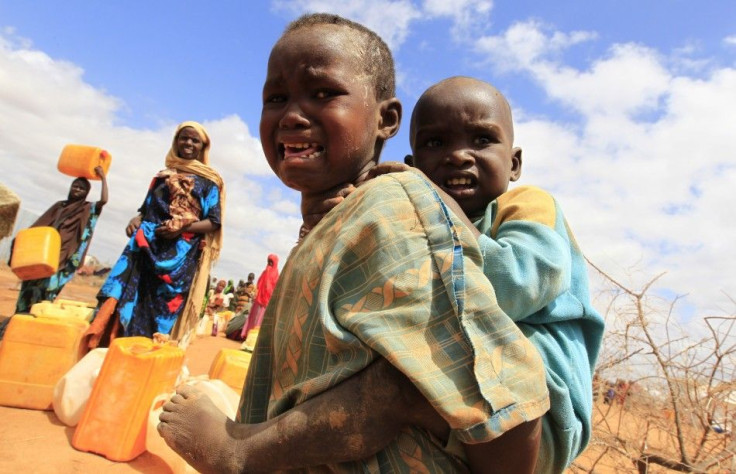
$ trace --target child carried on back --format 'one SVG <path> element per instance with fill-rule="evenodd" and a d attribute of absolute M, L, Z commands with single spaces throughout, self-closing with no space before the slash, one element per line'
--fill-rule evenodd
<path fill-rule="evenodd" d="M 520 179 L 523 152 L 515 144 L 510 106 L 501 93 L 485 82 L 467 77 L 453 77 L 430 87 L 420 98 L 412 114 L 410 140 L 413 154 L 405 160 L 419 169 L 455 201 L 480 232 L 478 240 L 483 257 L 483 271 L 494 287 L 498 304 L 539 351 L 544 361 L 552 409 L 543 417 L 542 441 L 536 471 L 541 472 L 562 472 L 586 447 L 591 435 L 592 411 L 592 375 L 600 347 L 604 326 L 603 319 L 590 303 L 586 264 L 559 205 L 551 195 L 537 187 L 523 186 L 508 190 L 508 183 Z M 392 165 L 380 165 L 393 169 L 402 168 Z"/>

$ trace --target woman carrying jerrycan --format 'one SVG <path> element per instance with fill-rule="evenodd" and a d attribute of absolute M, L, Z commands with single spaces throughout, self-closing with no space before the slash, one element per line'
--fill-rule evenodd
<path fill-rule="evenodd" d="M 108 188 L 105 173 L 102 166 L 96 166 L 94 171 L 101 181 L 101 194 L 98 202 L 85 201 L 91 187 L 90 182 L 87 178 L 79 177 L 73 180 L 66 200 L 56 202 L 35 221 L 31 227 L 52 227 L 58 230 L 61 240 L 58 270 L 52 275 L 48 277 L 23 281 L 16 304 L 15 313 L 28 313 L 33 305 L 42 301 L 54 301 L 64 287 L 72 278 L 83 261 L 90 244 L 95 226 L 103 208 L 108 200 Z M 0 339 L 4 335 L 5 329 L 11 318 L 9 318 L 0 323 Z"/>

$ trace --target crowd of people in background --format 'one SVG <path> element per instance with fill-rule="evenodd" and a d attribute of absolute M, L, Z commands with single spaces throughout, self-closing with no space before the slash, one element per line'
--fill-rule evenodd
<path fill-rule="evenodd" d="M 208 293 L 205 301 L 203 313 L 203 324 L 212 321 L 211 335 L 216 335 L 220 332 L 224 332 L 227 338 L 238 341 L 245 341 L 252 330 L 260 327 L 266 307 L 278 280 L 278 256 L 270 253 L 267 258 L 267 265 L 255 283 L 255 273 L 249 273 L 246 281 L 241 279 L 235 287 L 233 280 L 218 279 L 213 276 L 210 281 L 211 288 Z"/>

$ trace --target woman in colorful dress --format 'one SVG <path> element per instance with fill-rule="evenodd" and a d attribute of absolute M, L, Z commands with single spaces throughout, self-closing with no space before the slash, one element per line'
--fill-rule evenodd
<path fill-rule="evenodd" d="M 108 345 L 117 336 L 147 336 L 158 342 L 174 340 L 182 347 L 187 346 L 197 322 L 207 286 L 211 264 L 219 255 L 222 237 L 221 226 L 224 207 L 224 186 L 222 178 L 209 164 L 210 139 L 204 128 L 196 122 L 184 122 L 177 127 L 172 146 L 166 157 L 165 168 L 154 177 L 138 215 L 132 218 L 126 229 L 130 240 L 98 294 L 98 307 L 93 321 L 87 333 L 89 348 Z"/>

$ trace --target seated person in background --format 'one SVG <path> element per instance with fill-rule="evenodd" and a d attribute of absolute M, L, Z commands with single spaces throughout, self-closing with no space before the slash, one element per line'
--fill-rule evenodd
<path fill-rule="evenodd" d="M 226 285 L 223 291 L 224 295 L 224 310 L 228 310 L 233 311 L 234 309 L 235 295 L 235 285 L 233 280 L 228 280 Z"/>
<path fill-rule="evenodd" d="M 225 332 L 227 338 L 241 342 L 245 339 L 242 334 L 242 330 L 248 319 L 253 298 L 255 294 L 254 273 L 249 273 L 247 283 L 241 280 L 236 291 L 236 300 L 235 314 L 229 321 Z"/>
<path fill-rule="evenodd" d="M 237 311 L 239 308 L 242 309 L 242 305 L 239 304 L 240 300 L 245 288 L 245 280 L 240 279 L 237 285 L 233 291 L 233 298 L 231 301 L 231 305 L 230 309 L 233 311 Z"/>
<path fill-rule="evenodd" d="M 255 297 L 256 288 L 254 281 L 255 277 L 254 273 L 249 273 L 246 282 L 244 282 L 242 287 L 237 294 L 236 312 L 244 311 L 247 313 L 250 309 L 252 302 Z"/>

